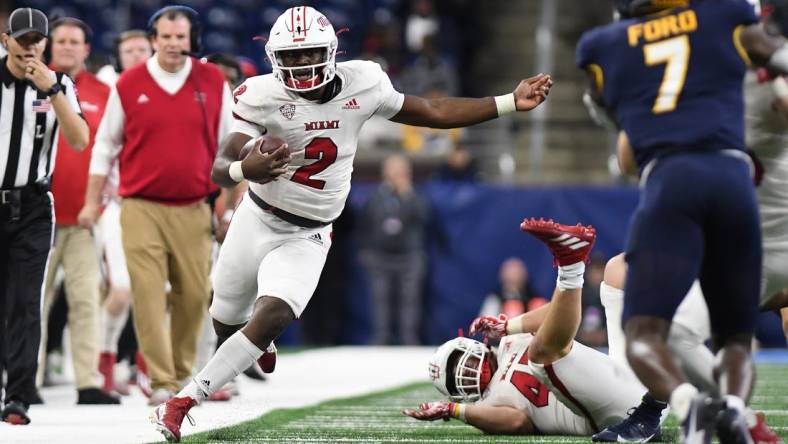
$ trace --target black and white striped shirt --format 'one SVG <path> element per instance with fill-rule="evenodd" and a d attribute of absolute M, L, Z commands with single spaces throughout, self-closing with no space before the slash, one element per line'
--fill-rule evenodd
<path fill-rule="evenodd" d="M 10 189 L 33 184 L 50 178 L 53 172 L 57 145 L 58 125 L 53 107 L 48 97 L 42 92 L 37 91 L 31 82 L 15 78 L 8 69 L 6 56 L 0 60 L 0 189 Z M 76 112 L 81 114 L 77 93 L 72 78 L 62 73 L 56 73 L 57 82 L 61 85 L 68 101 Z"/>

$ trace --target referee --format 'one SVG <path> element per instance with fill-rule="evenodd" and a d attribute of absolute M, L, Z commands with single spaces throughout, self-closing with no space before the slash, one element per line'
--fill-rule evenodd
<path fill-rule="evenodd" d="M 27 409 L 36 395 L 35 381 L 40 334 L 40 307 L 45 268 L 52 242 L 53 222 L 52 199 L 49 190 L 49 179 L 54 169 L 55 149 L 59 132 L 75 150 L 82 150 L 88 144 L 89 132 L 87 124 L 81 117 L 81 111 L 73 82 L 67 75 L 50 71 L 41 60 L 47 41 L 48 21 L 41 11 L 29 8 L 13 10 L 8 20 L 8 31 L 2 34 L 2 44 L 8 54 L 0 60 L 0 328 L 0 375 L 7 372 L 2 420 L 14 424 L 29 424 Z"/>

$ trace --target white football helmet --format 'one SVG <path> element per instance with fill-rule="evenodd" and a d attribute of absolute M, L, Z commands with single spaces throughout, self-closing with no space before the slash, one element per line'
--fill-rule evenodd
<path fill-rule="evenodd" d="M 275 78 L 279 80 L 286 89 L 298 92 L 303 92 L 316 89 L 330 82 L 336 74 L 336 67 L 335 60 L 338 42 L 333 26 L 324 15 L 311 7 L 305 6 L 289 8 L 278 18 L 272 27 L 265 47 L 266 53 L 272 66 Z M 280 52 L 308 48 L 324 48 L 326 52 L 322 62 L 314 65 L 291 67 L 287 67 L 283 65 Z M 299 71 L 311 68 L 311 76 L 303 81 L 296 78 L 295 71 Z"/>
<path fill-rule="evenodd" d="M 478 341 L 464 337 L 458 337 L 443 344 L 435 352 L 429 364 L 429 373 L 433 383 L 437 390 L 454 401 L 474 402 L 480 399 L 492 376 L 490 361 L 490 350 L 488 346 Z"/>

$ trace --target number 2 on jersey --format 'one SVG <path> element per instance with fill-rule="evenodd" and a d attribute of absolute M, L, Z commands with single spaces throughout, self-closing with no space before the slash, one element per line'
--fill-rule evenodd
<path fill-rule="evenodd" d="M 291 179 L 293 181 L 310 187 L 322 190 L 325 185 L 325 181 L 317 179 L 311 177 L 323 171 L 336 161 L 338 149 L 336 145 L 330 138 L 322 137 L 316 137 L 306 146 L 304 155 L 305 159 L 317 159 L 317 161 L 299 168 L 294 173 Z"/>
<path fill-rule="evenodd" d="M 666 63 L 665 71 L 652 112 L 658 114 L 675 110 L 677 102 L 685 83 L 691 49 L 688 35 L 684 35 L 655 43 L 647 44 L 643 47 L 646 65 L 651 66 Z"/>
<path fill-rule="evenodd" d="M 523 371 L 519 371 L 515 369 L 512 373 L 510 381 L 526 399 L 527 399 L 537 408 L 547 406 L 549 402 L 549 391 L 548 387 L 540 383 L 536 377 L 529 373 Z M 528 355 L 527 350 L 522 356 L 518 363 L 524 365 L 528 366 Z"/>

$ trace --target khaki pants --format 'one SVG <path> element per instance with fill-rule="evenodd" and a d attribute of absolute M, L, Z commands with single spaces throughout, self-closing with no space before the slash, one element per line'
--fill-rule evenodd
<path fill-rule="evenodd" d="M 55 243 L 48 266 L 42 323 L 42 356 L 45 349 L 47 334 L 46 330 L 48 317 L 55 295 L 53 283 L 58 266 L 62 266 L 64 271 L 66 296 L 69 308 L 68 315 L 68 322 L 71 344 L 71 350 L 77 389 L 94 388 L 99 386 L 98 362 L 99 354 L 99 329 L 100 287 L 101 277 L 95 243 L 90 231 L 78 226 L 56 226 Z"/>
<path fill-rule="evenodd" d="M 121 214 L 122 236 L 133 296 L 133 312 L 137 338 L 151 378 L 151 385 L 154 390 L 160 388 L 177 391 L 181 381 L 191 376 L 197 345 L 210 294 L 209 274 L 211 245 L 211 218 L 209 206 L 203 202 L 182 206 L 166 205 L 142 199 L 127 198 L 122 201 Z M 165 285 L 168 279 L 172 288 L 169 295 L 165 293 Z"/>

